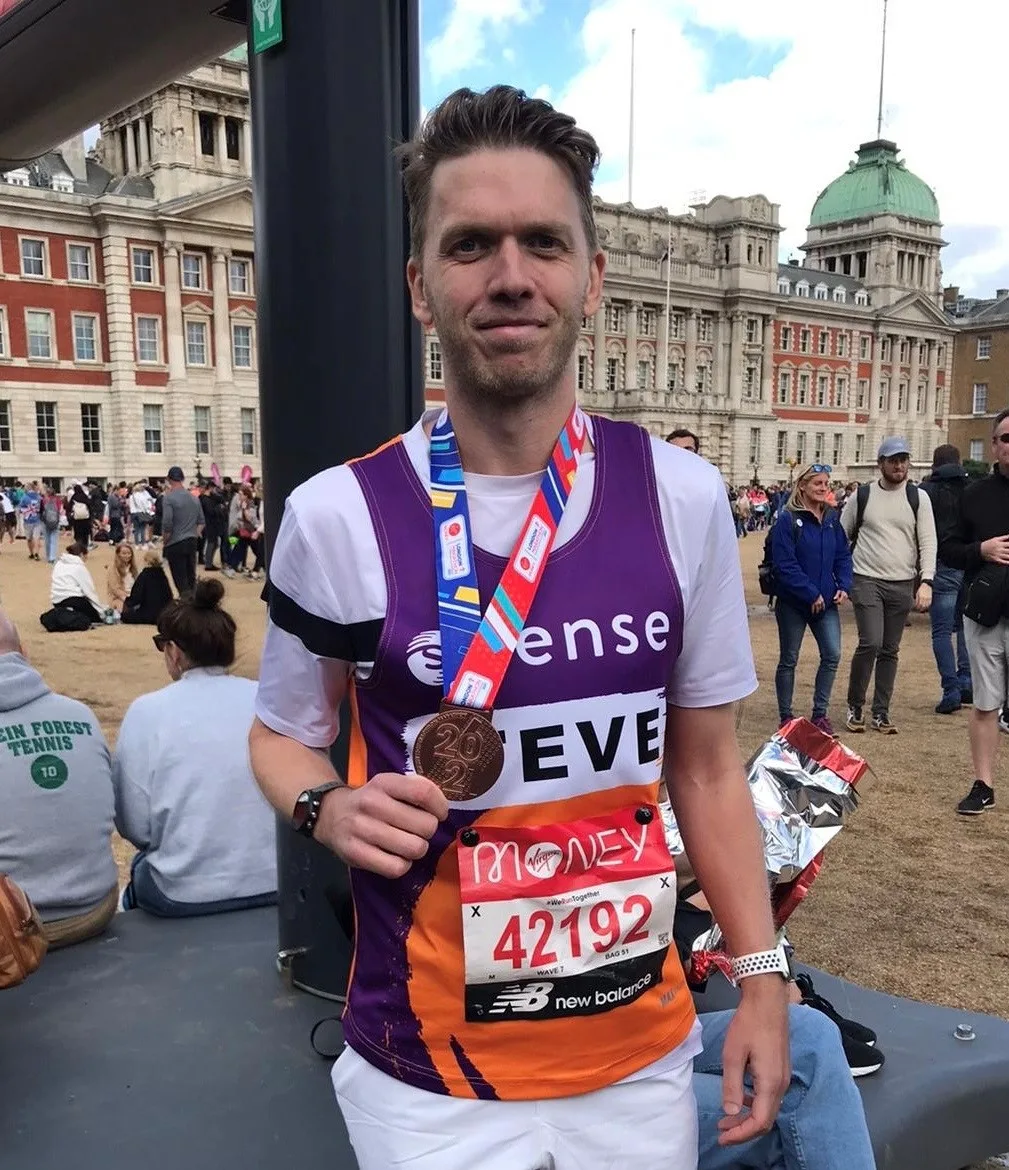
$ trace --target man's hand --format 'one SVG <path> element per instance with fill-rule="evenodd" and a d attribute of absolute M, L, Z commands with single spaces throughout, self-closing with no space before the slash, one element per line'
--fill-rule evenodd
<path fill-rule="evenodd" d="M 917 612 L 926 612 L 930 607 L 932 600 L 932 586 L 924 582 L 920 584 L 915 596 L 914 607 Z"/>
<path fill-rule="evenodd" d="M 845 591 L 838 589 L 834 596 L 834 604 L 839 605 L 848 600 L 848 595 Z"/>
<path fill-rule="evenodd" d="M 741 999 L 727 1033 L 723 1053 L 723 1109 L 726 1115 L 718 1123 L 720 1145 L 742 1144 L 769 1131 L 776 1118 L 782 1098 L 790 1083 L 791 1069 L 788 1035 L 787 984 L 779 974 L 750 976 L 741 982 Z M 753 1094 L 748 1093 L 744 1085 L 744 1074 L 748 1072 L 753 1084 Z"/>
<path fill-rule="evenodd" d="M 1009 564 L 1009 535 L 994 537 L 982 542 L 980 546 L 980 553 L 983 560 L 998 564 Z"/>
<path fill-rule="evenodd" d="M 825 605 L 822 595 L 819 594 L 811 606 L 811 612 L 814 614 L 818 614 L 824 611 Z"/>
<path fill-rule="evenodd" d="M 422 776 L 381 773 L 361 787 L 336 789 L 324 797 L 314 836 L 350 866 L 367 870 L 388 878 L 404 877 L 414 862 L 425 856 L 431 838 L 448 813 L 448 803 L 443 793 L 432 781 Z"/>

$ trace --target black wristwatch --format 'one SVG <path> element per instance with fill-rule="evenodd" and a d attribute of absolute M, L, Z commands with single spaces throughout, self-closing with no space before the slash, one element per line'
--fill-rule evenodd
<path fill-rule="evenodd" d="M 334 789 L 345 786 L 341 780 L 335 780 L 302 792 L 297 798 L 291 818 L 291 825 L 295 832 L 307 837 L 313 837 L 320 812 L 324 795 Z"/>

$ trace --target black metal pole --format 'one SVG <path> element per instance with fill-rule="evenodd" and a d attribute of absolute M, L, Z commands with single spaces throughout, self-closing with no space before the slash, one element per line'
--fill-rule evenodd
<path fill-rule="evenodd" d="M 412 133 L 419 113 L 419 0 L 283 0 L 284 41 L 258 56 L 249 35 L 258 306 L 258 347 L 267 543 L 279 524 L 286 497 L 297 484 L 322 469 L 364 453 L 410 425 L 422 406 L 420 333 L 410 313 L 404 278 L 408 241 L 404 202 L 393 147 Z M 341 996 L 345 985 L 350 950 L 333 908 L 347 911 L 347 869 L 323 848 L 297 837 L 278 821 L 280 948 L 288 955 L 294 982 L 324 995 Z M 338 769 L 346 762 L 345 734 L 332 752 Z"/>

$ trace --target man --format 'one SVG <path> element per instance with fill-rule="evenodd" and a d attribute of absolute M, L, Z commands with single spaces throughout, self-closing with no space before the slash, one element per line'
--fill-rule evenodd
<path fill-rule="evenodd" d="M 962 498 L 968 481 L 966 472 L 962 466 L 958 447 L 945 443 L 934 450 L 931 476 L 921 485 L 932 505 L 939 551 L 930 612 L 933 651 L 941 682 L 942 695 L 934 710 L 939 714 L 951 714 L 961 709 L 962 704 L 972 704 L 972 688 L 969 656 L 966 648 L 962 615 L 958 603 L 964 573 L 945 562 L 942 552 L 943 545 L 953 533 L 959 521 Z"/>
<path fill-rule="evenodd" d="M 875 669 L 875 683 L 872 704 L 872 727 L 882 734 L 894 734 L 897 730 L 889 715 L 904 624 L 912 607 L 922 612 L 930 608 L 936 558 L 935 526 L 929 497 L 907 482 L 910 460 L 910 448 L 903 437 L 885 437 L 878 450 L 879 479 L 861 487 L 847 499 L 840 521 L 853 547 L 853 580 L 851 596 L 860 641 L 851 661 L 846 728 L 855 733 L 865 732 L 864 705 L 869 682 Z"/>
<path fill-rule="evenodd" d="M 177 590 L 180 596 L 195 589 L 198 539 L 203 529 L 203 511 L 200 504 L 185 487 L 184 473 L 179 466 L 173 466 L 168 471 L 169 490 L 162 495 L 161 518 L 163 549 Z"/>
<path fill-rule="evenodd" d="M 109 488 L 107 504 L 107 511 L 109 527 L 109 540 L 115 546 L 124 540 L 124 516 L 127 511 L 125 483 L 121 483 L 116 487 Z"/>
<path fill-rule="evenodd" d="M 221 569 L 228 568 L 227 556 L 228 548 L 226 543 L 228 511 L 228 502 L 224 496 L 221 488 L 213 483 L 205 486 L 200 501 L 204 517 L 204 570 L 209 571 L 216 571 L 217 567 L 214 562 L 215 551 L 220 550 Z"/>
<path fill-rule="evenodd" d="M 691 451 L 697 455 L 699 452 L 699 437 L 687 428 L 676 428 L 666 438 L 667 442 L 675 446 L 678 446 Z"/>
<path fill-rule="evenodd" d="M 993 430 L 994 473 L 964 490 L 958 524 L 944 539 L 940 549 L 943 560 L 955 569 L 964 570 L 963 606 L 965 639 L 970 659 L 974 704 L 969 725 L 970 750 L 975 779 L 969 794 L 956 806 L 961 815 L 978 815 L 995 806 L 993 772 L 999 733 L 999 711 L 1007 699 L 1007 669 L 1009 665 L 1009 410 L 1003 410 L 995 419 Z"/>
<path fill-rule="evenodd" d="M 590 181 L 599 155 L 594 139 L 547 103 L 500 85 L 481 95 L 460 89 L 438 105 L 404 153 L 412 239 L 407 274 L 415 317 L 438 330 L 445 358 L 447 412 L 434 412 L 372 456 L 321 473 L 291 494 L 273 552 L 269 623 L 250 747 L 254 773 L 276 809 L 351 865 L 359 934 L 343 1029 L 348 1045 L 332 1076 L 361 1170 L 409 1161 L 414 1170 L 587 1170 L 624 1164 L 647 1170 L 694 1167 L 698 1148 L 689 1063 L 698 1050 L 696 1020 L 669 930 L 676 891 L 656 806 L 660 761 L 696 869 L 736 959 L 743 994 L 724 1045 L 725 1142 L 743 1142 L 770 1128 L 788 1080 L 786 988 L 774 951 L 761 844 L 735 738 L 734 702 L 755 689 L 740 572 L 724 491 L 716 469 L 628 425 L 584 417 L 576 406 L 574 352 L 582 320 L 599 309 L 605 260 L 595 233 Z M 353 695 L 352 765 L 345 784 L 325 753 L 338 735 L 338 704 Z M 743 1109 L 743 1068 L 753 1079 L 752 1106 Z M 636 590 L 626 591 L 626 557 L 635 565 Z M 535 593 L 534 624 L 523 626 Z"/>
<path fill-rule="evenodd" d="M 41 548 L 41 512 L 42 498 L 38 481 L 33 481 L 22 495 L 20 507 L 23 519 L 29 559 L 39 561 Z"/>
<path fill-rule="evenodd" d="M 0 873 L 7 873 L 25 889 L 39 911 L 50 946 L 61 946 L 91 937 L 105 929 L 115 912 L 117 899 L 117 871 L 111 849 L 114 805 L 111 758 L 95 714 L 82 703 L 53 692 L 27 660 L 17 631 L 7 616 L 0 610 L 0 805 Z"/>

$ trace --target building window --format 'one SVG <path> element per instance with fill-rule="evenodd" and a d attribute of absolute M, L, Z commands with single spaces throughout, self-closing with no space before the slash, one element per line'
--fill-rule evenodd
<path fill-rule="evenodd" d="M 141 363 L 160 363 L 160 319 L 156 317 L 137 317 L 136 322 L 137 361 Z"/>
<path fill-rule="evenodd" d="M 247 260 L 239 259 L 230 259 L 228 267 L 229 273 L 229 290 L 232 294 L 241 295 L 247 295 L 250 291 L 250 265 Z"/>
<path fill-rule="evenodd" d="M 700 315 L 698 323 L 698 340 L 704 342 L 711 342 L 713 334 L 713 324 L 711 316 L 707 315 Z"/>
<path fill-rule="evenodd" d="M 944 365 L 944 354 L 945 348 L 943 344 L 939 344 L 937 348 L 937 363 L 940 367 Z"/>
<path fill-rule="evenodd" d="M 29 277 L 44 277 L 46 273 L 45 241 L 41 239 L 32 239 L 26 238 L 21 240 L 21 259 L 22 275 Z"/>
<path fill-rule="evenodd" d="M 750 442 L 749 446 L 750 464 L 755 467 L 759 465 L 760 461 L 760 446 L 761 432 L 759 428 L 750 428 Z"/>
<path fill-rule="evenodd" d="M 25 315 L 29 358 L 48 360 L 53 359 L 52 328 L 52 313 L 45 311 L 28 310 Z"/>
<path fill-rule="evenodd" d="M 803 431 L 796 434 L 796 458 L 799 465 L 802 465 L 805 461 L 806 435 Z"/>
<path fill-rule="evenodd" d="M 251 369 L 253 364 L 252 358 L 253 342 L 252 336 L 253 332 L 251 325 L 241 324 L 232 324 L 232 358 L 234 369 Z"/>
<path fill-rule="evenodd" d="M 982 462 L 984 459 L 984 440 L 971 440 L 969 447 L 969 459 L 973 462 Z"/>
<path fill-rule="evenodd" d="M 904 413 L 907 407 L 907 393 L 908 387 L 906 382 L 900 382 L 898 386 L 898 413 Z"/>
<path fill-rule="evenodd" d="M 819 283 L 814 290 L 814 298 L 820 300 L 828 300 L 828 289 L 825 284 Z"/>
<path fill-rule="evenodd" d="M 205 156 L 213 157 L 215 153 L 215 115 L 205 112 L 199 112 L 198 117 L 201 153 Z"/>
<path fill-rule="evenodd" d="M 81 403 L 81 418 L 83 451 L 88 454 L 97 454 L 101 452 L 100 404 Z"/>
<path fill-rule="evenodd" d="M 206 455 L 210 453 L 211 407 L 197 404 L 194 408 L 194 434 L 195 454 L 200 455 Z"/>
<path fill-rule="evenodd" d="M 753 317 L 748 317 L 746 321 L 746 342 L 750 344 L 755 344 L 760 340 L 759 333 L 759 323 L 757 319 Z"/>
<path fill-rule="evenodd" d="M 778 378 L 778 402 L 783 404 L 790 402 L 791 388 L 791 373 L 788 371 L 780 371 Z"/>
<path fill-rule="evenodd" d="M 856 305 L 861 306 L 867 306 L 869 302 L 868 294 L 863 290 L 858 290 L 855 294 L 854 300 Z"/>
<path fill-rule="evenodd" d="M 778 466 L 784 466 L 787 455 L 787 431 L 777 431 L 777 443 L 776 462 Z"/>
<path fill-rule="evenodd" d="M 842 332 L 837 335 L 836 341 L 838 358 L 847 356 L 848 350 L 848 335 Z"/>
<path fill-rule="evenodd" d="M 144 448 L 146 454 L 161 454 L 163 450 L 163 407 L 159 404 L 143 404 Z"/>
<path fill-rule="evenodd" d="M 982 415 L 986 413 L 988 408 L 988 383 L 974 383 L 973 388 L 972 413 L 976 415 Z"/>
<path fill-rule="evenodd" d="M 667 390 L 674 391 L 682 386 L 680 362 L 675 361 L 668 362 L 667 379 Z"/>
<path fill-rule="evenodd" d="M 889 402 L 890 386 L 889 381 L 881 378 L 878 402 L 878 410 L 883 411 L 888 410 L 889 406 Z"/>
<path fill-rule="evenodd" d="M 837 303 L 846 303 L 846 290 L 841 286 L 836 286 L 833 291 L 833 300 Z"/>
<path fill-rule="evenodd" d="M 651 387 L 651 362 L 645 359 L 637 361 L 637 378 L 636 385 L 638 389 L 646 389 Z"/>
<path fill-rule="evenodd" d="M 227 159 L 234 161 L 239 161 L 240 155 L 241 122 L 236 118 L 226 117 L 224 121 L 225 125 L 225 138 Z"/>
<path fill-rule="evenodd" d="M 241 408 L 240 415 L 241 439 L 242 454 L 250 456 L 255 455 L 256 441 L 256 412 L 254 408 Z"/>
<path fill-rule="evenodd" d="M 52 453 L 57 451 L 56 402 L 36 402 L 36 420 L 38 449 L 40 453 Z"/>
<path fill-rule="evenodd" d="M 623 333 L 626 326 L 626 311 L 624 305 L 611 301 L 606 305 L 605 324 L 606 331 L 612 333 Z"/>
<path fill-rule="evenodd" d="M 819 333 L 818 342 L 818 352 L 820 356 L 825 356 L 829 355 L 829 346 L 830 338 L 829 331 L 825 329 L 821 329 Z"/>
<path fill-rule="evenodd" d="M 98 360 L 96 333 L 97 318 L 91 315 L 72 314 L 74 349 L 74 360 L 78 362 L 93 362 Z"/>
<path fill-rule="evenodd" d="M 87 282 L 92 281 L 92 249 L 89 245 L 77 244 L 69 244 L 68 249 L 68 277 L 70 281 Z"/>
<path fill-rule="evenodd" d="M 0 452 L 10 452 L 12 448 L 11 407 L 9 400 L 0 401 Z"/>
<path fill-rule="evenodd" d="M 928 359 L 928 347 L 927 343 L 920 343 L 919 346 L 918 356 L 919 364 L 925 364 Z"/>
<path fill-rule="evenodd" d="M 860 360 L 868 360 L 870 356 L 870 338 L 866 335 L 860 335 L 859 340 L 859 354 Z"/>
<path fill-rule="evenodd" d="M 155 283 L 154 254 L 154 249 L 134 247 L 132 251 L 132 278 L 134 284 L 151 284 Z"/>
<path fill-rule="evenodd" d="M 790 294 L 791 284 L 787 277 L 779 277 L 777 287 L 779 294 L 786 295 Z"/>
<path fill-rule="evenodd" d="M 639 311 L 638 319 L 639 321 L 639 335 L 645 337 L 654 337 L 656 330 L 656 315 L 653 309 L 644 308 Z"/>
<path fill-rule="evenodd" d="M 441 383 L 444 377 L 442 349 L 439 340 L 435 338 L 428 338 L 428 381 L 435 383 Z"/>
<path fill-rule="evenodd" d="M 584 392 L 590 389 L 591 370 L 589 357 L 585 354 L 579 354 L 577 361 L 577 389 Z"/>
<path fill-rule="evenodd" d="M 919 383 L 917 390 L 916 411 L 919 416 L 925 414 L 926 394 L 926 385 Z"/>
<path fill-rule="evenodd" d="M 617 389 L 619 373 L 619 359 L 615 357 L 609 357 L 606 363 L 606 388 L 608 392 L 615 393 Z"/>
<path fill-rule="evenodd" d="M 881 361 L 889 361 L 891 353 L 891 339 L 887 337 L 881 340 Z"/>
<path fill-rule="evenodd" d="M 682 340 L 684 336 L 684 314 L 680 312 L 672 312 L 670 320 L 670 325 L 669 336 L 671 340 Z"/>
<path fill-rule="evenodd" d="M 205 288 L 203 276 L 203 263 L 204 259 L 202 255 L 191 253 L 184 253 L 182 257 L 182 284 L 184 288 L 200 290 Z"/>
<path fill-rule="evenodd" d="M 9 356 L 8 351 L 6 327 L 6 308 L 0 305 L 0 359 Z"/>
<path fill-rule="evenodd" d="M 709 383 L 709 367 L 703 364 L 699 364 L 696 370 L 695 389 L 698 394 L 703 394 L 707 392 Z"/>
<path fill-rule="evenodd" d="M 744 395 L 748 398 L 755 398 L 758 385 L 758 371 L 756 367 L 751 365 L 746 367 L 744 375 Z"/>
<path fill-rule="evenodd" d="M 792 332 L 790 326 L 781 326 L 780 331 L 780 350 L 788 352 L 791 348 Z"/>
<path fill-rule="evenodd" d="M 843 433 L 834 433 L 833 438 L 833 453 L 832 464 L 836 467 L 843 464 Z"/>
<path fill-rule="evenodd" d="M 986 360 L 990 358 L 991 354 L 991 337 L 977 337 L 976 356 L 977 360 Z"/>
<path fill-rule="evenodd" d="M 869 379 L 858 379 L 857 389 L 856 409 L 862 410 L 866 408 L 869 391 Z"/>
<path fill-rule="evenodd" d="M 800 373 L 798 379 L 798 404 L 803 405 L 807 405 L 809 400 L 810 384 L 810 375 L 807 373 Z"/>
<path fill-rule="evenodd" d="M 907 341 L 903 340 L 900 344 L 899 351 L 899 362 L 904 365 L 908 359 L 909 346 Z"/>
<path fill-rule="evenodd" d="M 800 338 L 799 351 L 803 354 L 809 354 L 811 351 L 811 331 L 806 328 L 800 329 Z"/>
<path fill-rule="evenodd" d="M 207 324 L 202 321 L 185 321 L 186 341 L 186 365 L 191 366 L 204 366 L 208 365 L 207 342 Z"/>
<path fill-rule="evenodd" d="M 834 406 L 844 409 L 847 405 L 847 395 L 848 383 L 846 377 L 839 375 L 835 377 L 835 383 Z"/>
<path fill-rule="evenodd" d="M 825 436 L 823 432 L 814 433 L 814 447 L 813 458 L 815 462 L 821 462 L 824 457 L 824 442 Z"/>
<path fill-rule="evenodd" d="M 802 297 L 808 297 L 809 295 L 810 287 L 807 281 L 803 280 L 796 283 L 796 295 Z"/>
<path fill-rule="evenodd" d="M 864 444 L 865 438 L 864 434 L 856 434 L 855 439 L 855 443 L 854 460 L 856 464 L 863 464 Z"/>

